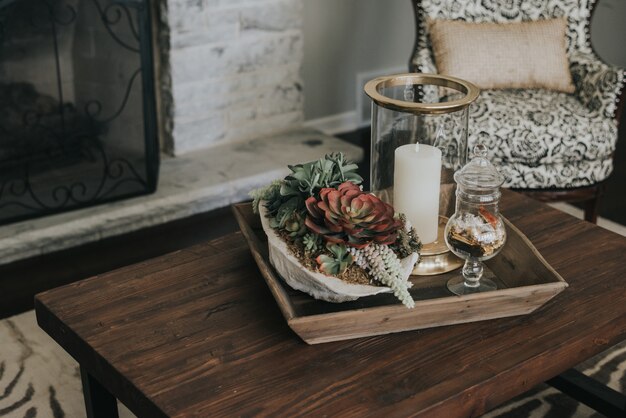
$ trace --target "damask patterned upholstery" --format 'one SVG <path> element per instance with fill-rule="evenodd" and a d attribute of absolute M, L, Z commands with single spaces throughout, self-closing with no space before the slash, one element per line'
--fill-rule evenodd
<path fill-rule="evenodd" d="M 568 56 L 576 90 L 573 95 L 542 90 L 486 90 L 472 107 L 470 116 L 469 137 L 470 149 L 479 139 L 487 144 L 492 158 L 506 177 L 505 187 L 532 189 L 555 188 L 571 188 L 592 185 L 607 178 L 612 171 L 612 157 L 617 141 L 617 123 L 614 117 L 625 78 L 624 70 L 603 63 L 593 52 L 589 39 L 589 22 L 594 0 L 415 0 L 419 23 L 417 48 L 412 58 L 412 70 L 416 72 L 436 73 L 426 22 L 427 18 L 463 20 L 473 22 L 506 22 L 568 17 Z"/>
<path fill-rule="evenodd" d="M 599 110 L 590 110 L 573 95 L 543 90 L 485 90 L 470 110 L 469 142 L 470 150 L 477 141 L 483 142 L 490 149 L 490 156 L 494 163 L 501 168 L 506 178 L 505 187 L 526 188 L 575 187 L 588 185 L 605 179 L 612 171 L 612 154 L 616 147 L 617 127 L 614 119 L 605 117 Z M 583 169 L 588 170 L 584 176 L 572 171 Z M 568 176 L 573 176 L 571 182 Z"/>

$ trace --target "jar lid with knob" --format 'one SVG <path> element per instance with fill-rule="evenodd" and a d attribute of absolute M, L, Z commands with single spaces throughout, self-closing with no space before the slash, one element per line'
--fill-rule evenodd
<path fill-rule="evenodd" d="M 473 149 L 474 158 L 468 163 L 454 174 L 454 179 L 457 184 L 457 196 L 461 198 L 470 199 L 476 198 L 482 202 L 489 201 L 498 200 L 500 196 L 499 188 L 504 182 L 504 178 L 493 164 L 487 159 L 487 148 L 482 144 L 478 144 Z"/>

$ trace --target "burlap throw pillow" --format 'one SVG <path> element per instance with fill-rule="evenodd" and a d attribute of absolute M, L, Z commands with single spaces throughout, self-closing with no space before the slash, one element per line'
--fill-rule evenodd
<path fill-rule="evenodd" d="M 440 73 L 458 77 L 469 81 L 484 89 L 525 88 L 540 88 L 570 93 L 574 92 L 575 88 L 572 81 L 566 49 L 566 37 L 567 21 L 562 18 L 514 23 L 473 23 L 445 20 L 429 20 L 429 31 L 436 64 Z"/>

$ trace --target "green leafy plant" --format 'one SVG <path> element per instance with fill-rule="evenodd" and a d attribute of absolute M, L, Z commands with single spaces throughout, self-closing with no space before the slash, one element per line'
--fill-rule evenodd
<path fill-rule="evenodd" d="M 299 196 L 305 198 L 310 196 L 314 196 L 323 188 L 335 188 L 348 180 L 354 184 L 361 184 L 363 179 L 357 173 L 358 166 L 346 160 L 342 153 L 336 153 L 325 156 L 321 159 L 307 163 L 288 166 L 292 173 L 286 177 L 281 189 L 281 196 Z"/>
<path fill-rule="evenodd" d="M 369 279 L 391 288 L 398 299 L 408 307 L 414 307 L 414 302 L 408 290 L 412 283 L 405 280 L 400 259 L 420 251 L 421 243 L 414 229 L 406 228 L 407 222 L 403 215 L 396 216 L 393 207 L 371 194 L 363 192 L 359 186 L 363 179 L 356 173 L 358 166 L 347 161 L 342 153 L 328 155 L 316 161 L 289 166 L 291 173 L 286 177 L 252 193 L 254 210 L 258 212 L 259 205 L 264 202 L 270 226 L 280 231 L 280 236 L 285 238 L 303 265 L 315 271 L 315 263 L 319 271 L 327 275 L 340 276 L 355 263 L 354 269 L 361 269 Z"/>
<path fill-rule="evenodd" d="M 320 271 L 328 275 L 340 275 L 346 270 L 353 261 L 352 255 L 347 250 L 346 246 L 339 244 L 334 244 L 328 243 L 326 248 L 330 253 L 332 255 L 327 255 L 323 254 L 318 256 L 316 259 Z"/>
<path fill-rule="evenodd" d="M 312 233 L 308 233 L 303 236 L 302 243 L 304 247 L 305 252 L 309 254 L 313 254 L 319 251 L 322 247 L 323 241 L 320 235 Z"/>
<path fill-rule="evenodd" d="M 283 228 L 288 234 L 292 238 L 298 238 L 304 236 L 308 231 L 305 224 L 305 217 L 298 212 L 293 212 L 291 216 L 286 221 Z"/>
<path fill-rule="evenodd" d="M 250 194 L 253 199 L 253 210 L 258 214 L 258 207 L 261 201 L 265 201 L 268 215 L 272 219 L 270 223 L 273 228 L 284 229 L 288 222 L 294 219 L 294 212 L 304 216 L 306 212 L 305 205 L 305 199 L 318 193 L 322 188 L 335 187 L 347 181 L 357 184 L 361 183 L 362 179 L 356 172 L 358 166 L 348 161 L 342 153 L 333 153 L 315 161 L 289 166 L 291 173 L 283 180 L 274 181 L 268 186 L 254 191 Z"/>
<path fill-rule="evenodd" d="M 343 182 L 337 189 L 331 188 L 325 188 L 320 191 L 319 198 L 309 197 L 305 202 L 307 210 L 306 226 L 313 232 L 322 235 L 327 242 L 342 243 L 352 247 L 363 248 L 372 243 L 389 245 L 396 241 L 397 231 L 403 226 L 402 222 L 394 217 L 394 211 L 393 207 L 371 194 L 362 192 L 359 187 L 350 182 Z"/>
<path fill-rule="evenodd" d="M 259 213 L 259 205 L 261 201 L 266 201 L 271 202 L 276 200 L 280 198 L 280 189 L 282 182 L 281 180 L 275 180 L 267 186 L 257 189 L 250 191 L 250 197 L 254 198 L 253 199 L 252 206 L 254 213 Z"/>
<path fill-rule="evenodd" d="M 268 210 L 270 217 L 270 227 L 277 229 L 285 229 L 285 227 L 289 221 L 293 221 L 295 216 L 298 211 L 298 203 L 295 199 L 291 199 L 286 201 L 281 205 L 277 209 L 274 213 Z"/>
<path fill-rule="evenodd" d="M 406 228 L 407 222 L 406 218 L 404 214 L 400 214 L 398 218 L 405 227 L 397 230 L 397 239 L 391 246 L 395 253 L 397 253 L 400 258 L 404 258 L 415 252 L 419 253 L 421 249 L 422 244 L 414 227 Z"/>

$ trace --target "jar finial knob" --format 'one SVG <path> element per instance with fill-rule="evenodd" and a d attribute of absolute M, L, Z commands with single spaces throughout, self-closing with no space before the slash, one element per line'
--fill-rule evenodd
<path fill-rule="evenodd" d="M 487 154 L 487 148 L 484 144 L 480 143 L 476 145 L 475 145 L 473 149 L 473 152 L 475 157 L 486 158 Z"/>

